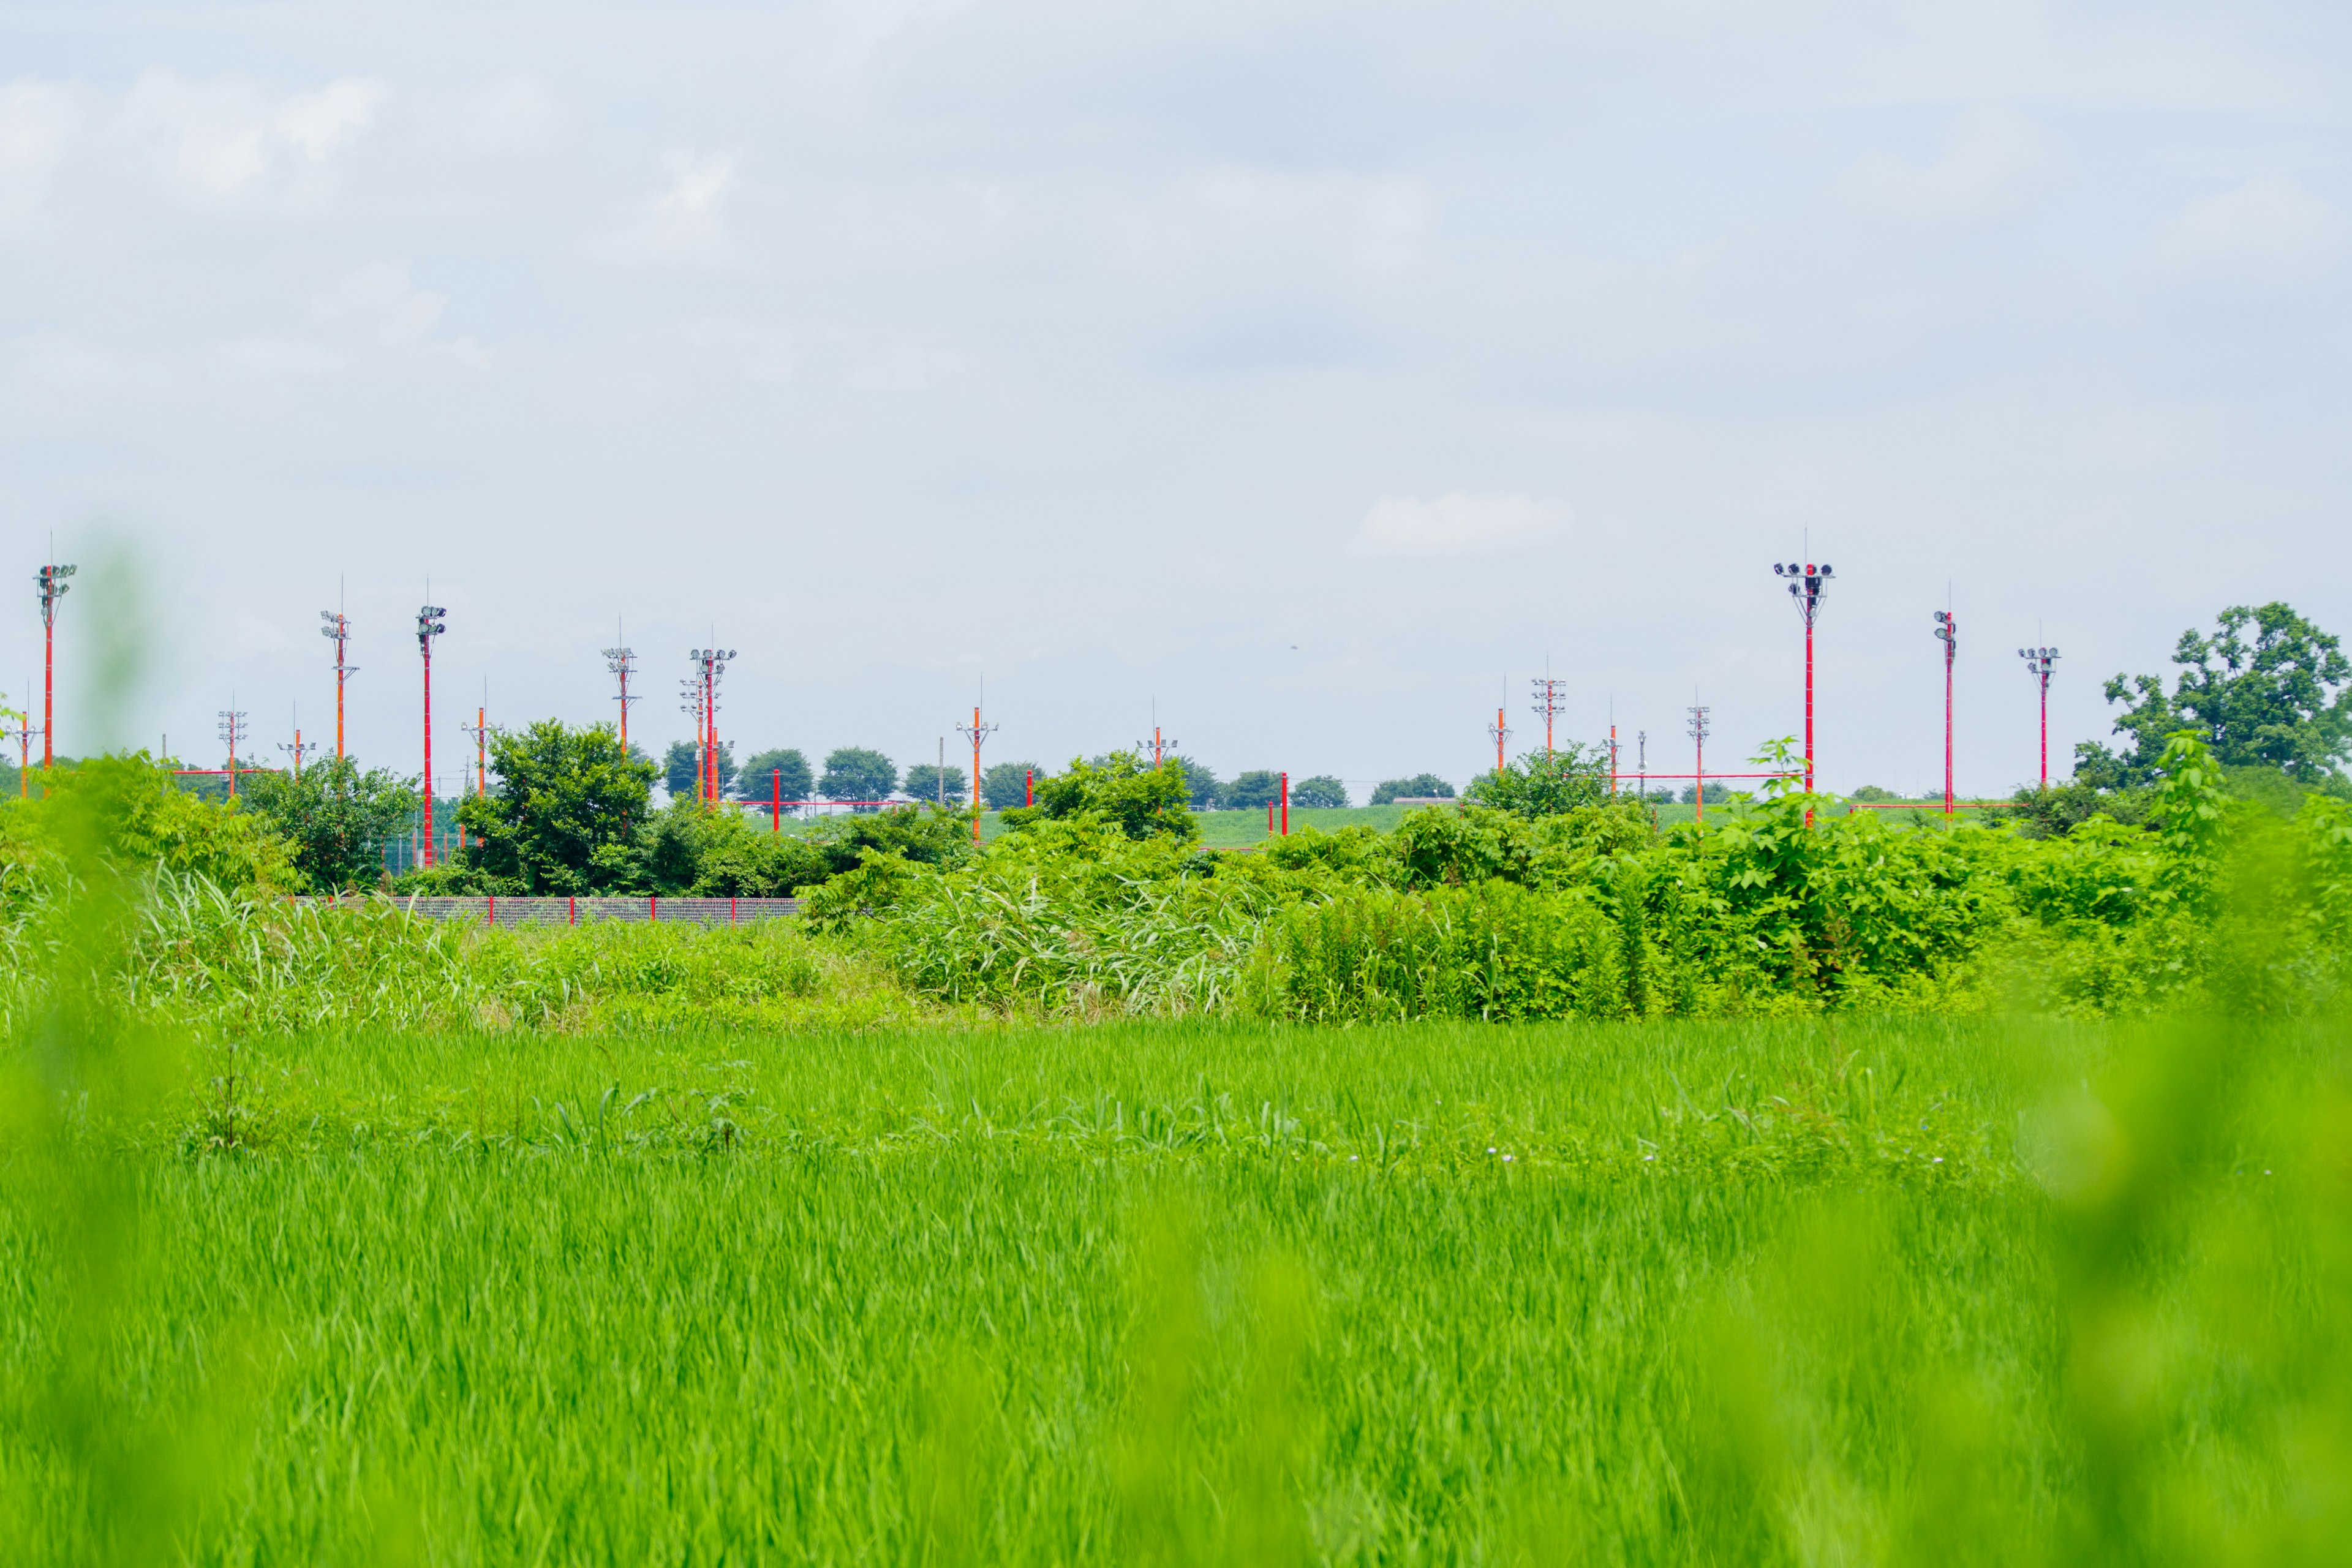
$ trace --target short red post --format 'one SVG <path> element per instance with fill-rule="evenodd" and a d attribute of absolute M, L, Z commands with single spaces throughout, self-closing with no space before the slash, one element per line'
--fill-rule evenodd
<path fill-rule="evenodd" d="M 1034 806 L 1034 768 L 1024 770 L 1024 807 Z"/>
<path fill-rule="evenodd" d="M 735 896 L 730 896 L 730 924 L 737 923 L 737 900 Z"/>
<path fill-rule="evenodd" d="M 577 925 L 576 896 L 568 897 L 568 924 Z"/>
<path fill-rule="evenodd" d="M 657 897 L 649 897 L 649 921 L 657 921 L 658 918 L 657 908 Z"/>
<path fill-rule="evenodd" d="M 486 898 L 486 925 L 495 927 L 495 895 L 490 895 Z"/>
<path fill-rule="evenodd" d="M 1287 773 L 1284 772 L 1280 777 L 1281 825 L 1280 831 L 1282 836 L 1287 836 L 1288 797 Z"/>

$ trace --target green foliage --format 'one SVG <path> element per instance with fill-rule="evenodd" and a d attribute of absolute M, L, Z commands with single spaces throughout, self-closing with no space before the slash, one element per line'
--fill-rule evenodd
<path fill-rule="evenodd" d="M 814 796 L 814 774 L 806 759 L 798 749 L 782 748 L 760 752 L 745 762 L 733 778 L 733 794 L 743 799 L 772 799 L 779 791 L 783 801 L 806 801 Z M 688 794 L 691 789 L 691 774 L 688 771 Z"/>
<path fill-rule="evenodd" d="M 1485 773 L 1472 784 L 1465 798 L 1472 803 L 1524 816 L 1553 816 L 1596 805 L 1608 795 L 1608 764 L 1606 752 L 1597 750 L 1588 755 L 1580 742 L 1570 742 L 1565 748 L 1547 752 L 1531 752 L 1499 771 Z"/>
<path fill-rule="evenodd" d="M 661 776 L 666 790 L 672 798 L 694 798 L 702 752 L 697 744 L 689 740 L 672 742 L 666 752 Z M 722 793 L 734 775 L 731 747 L 722 741 L 718 748 L 718 773 Z"/>
<path fill-rule="evenodd" d="M 1095 763 L 1075 757 L 1064 773 L 1037 783 L 1034 807 L 1004 813 L 1005 824 L 1017 829 L 1042 822 L 1087 816 L 1111 826 L 1129 838 L 1167 837 L 1189 840 L 1196 832 L 1188 803 L 1190 789 L 1181 768 L 1172 757 L 1157 767 L 1147 766 L 1135 753 L 1121 752 Z"/>
<path fill-rule="evenodd" d="M 848 747 L 837 749 L 828 754 L 817 788 L 825 798 L 837 801 L 880 801 L 890 795 L 898 781 L 896 765 L 880 752 L 864 748 Z"/>
<path fill-rule="evenodd" d="M 1375 805 L 1389 805 L 1399 799 L 1454 798 L 1455 792 L 1452 784 L 1435 774 L 1424 773 L 1409 777 L 1384 781 L 1374 788 L 1369 804 Z"/>
<path fill-rule="evenodd" d="M 1031 773 L 1041 783 L 1047 775 L 1034 763 L 1026 762 L 1003 762 L 990 766 L 982 772 L 982 794 L 984 804 L 991 809 L 1003 810 L 1020 807 L 1028 804 L 1026 797 Z"/>
<path fill-rule="evenodd" d="M 2127 704 L 2114 728 L 2132 742 L 2120 755 L 2094 742 L 2077 747 L 2077 778 L 2103 790 L 2153 784 L 2161 773 L 2163 751 L 2174 731 L 2191 731 L 2206 741 L 2225 766 L 2257 765 L 2284 772 L 2309 787 L 2336 775 L 2352 747 L 2352 668 L 2335 637 L 2324 633 L 2283 602 L 2256 607 L 2233 606 L 2221 613 L 2215 636 L 2184 631 L 2172 658 L 2182 668 L 2168 694 L 2159 676 L 2115 677 L 2105 684 L 2108 702 Z"/>
<path fill-rule="evenodd" d="M 382 879 L 383 846 L 405 830 L 420 802 L 413 784 L 383 769 L 363 770 L 349 756 L 315 761 L 299 774 L 265 773 L 246 780 L 241 799 L 244 809 L 268 824 L 289 845 L 293 867 L 308 891 L 329 892 L 373 887 Z"/>
<path fill-rule="evenodd" d="M 170 770 L 142 752 L 88 759 L 72 769 L 37 770 L 33 797 L 0 803 L 0 889 L 48 881 L 73 855 L 94 857 L 119 874 L 138 875 L 155 866 L 203 876 L 224 885 L 257 887 L 271 891 L 292 891 L 303 885 L 289 846 L 269 821 L 223 801 L 205 800 L 178 786 Z"/>
<path fill-rule="evenodd" d="M 546 719 L 519 731 L 495 731 L 490 742 L 496 788 L 490 795 L 467 797 L 458 807 L 458 821 L 480 842 L 465 852 L 465 864 L 519 893 L 572 895 L 629 888 L 635 877 L 638 835 L 646 819 L 653 770 L 627 757 L 611 726 L 600 724 L 577 729 Z"/>
<path fill-rule="evenodd" d="M 1242 773 L 1220 788 L 1219 805 L 1225 809 L 1262 809 L 1278 800 L 1281 790 L 1281 775 L 1277 771 L 1254 770 Z M 1188 797 L 1191 783 L 1187 780 Z"/>
<path fill-rule="evenodd" d="M 1333 775 L 1314 775 L 1297 782 L 1292 788 L 1291 796 L 1293 805 L 1307 808 L 1345 808 L 1350 804 L 1344 782 Z"/>
<path fill-rule="evenodd" d="M 1218 808 L 1223 787 L 1213 770 L 1191 758 L 1175 759 L 1185 774 L 1191 807 L 1196 811 L 1208 811 Z"/>
<path fill-rule="evenodd" d="M 919 764 L 908 768 L 899 786 L 901 792 L 915 802 L 936 805 L 964 802 L 967 795 L 968 774 L 958 767 L 935 764 Z M 985 787 L 986 776 L 983 773 L 982 781 Z"/>

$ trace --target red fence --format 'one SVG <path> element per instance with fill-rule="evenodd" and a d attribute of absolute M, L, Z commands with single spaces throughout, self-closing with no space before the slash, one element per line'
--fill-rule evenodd
<path fill-rule="evenodd" d="M 596 921 L 719 925 L 756 923 L 797 914 L 801 900 L 791 898 L 691 898 L 434 897 L 415 896 L 394 900 L 399 908 L 420 918 L 487 925 L 577 924 Z M 301 900 L 333 905 L 340 900 L 326 899 Z"/>

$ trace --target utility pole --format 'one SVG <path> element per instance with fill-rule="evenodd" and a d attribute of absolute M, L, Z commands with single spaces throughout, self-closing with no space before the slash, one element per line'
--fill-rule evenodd
<path fill-rule="evenodd" d="M 1562 693 L 1567 680 L 1546 676 L 1530 679 L 1533 694 L 1532 710 L 1543 718 L 1545 725 L 1545 751 L 1548 757 L 1554 752 L 1554 725 L 1557 715 L 1563 710 Z"/>
<path fill-rule="evenodd" d="M 432 767 L 431 649 L 433 638 L 446 632 L 446 624 L 439 618 L 446 614 L 444 606 L 423 605 L 416 616 L 416 633 L 423 662 L 424 727 L 423 731 L 424 796 L 421 843 L 417 864 L 428 869 L 435 862 L 434 823 L 435 786 Z"/>
<path fill-rule="evenodd" d="M 350 622 L 344 613 L 321 611 L 321 634 L 335 643 L 336 706 L 336 757 L 340 762 L 345 755 L 345 683 L 349 674 L 355 672 L 357 668 L 347 663 L 347 645 L 350 635 Z"/>
<path fill-rule="evenodd" d="M 1507 737 L 1512 733 L 1506 721 L 1506 711 L 1503 706 L 1498 706 L 1496 718 L 1486 728 L 1496 747 L 1496 772 L 1498 776 L 1506 770 L 1505 747 Z"/>
<path fill-rule="evenodd" d="M 635 668 L 635 657 L 632 648 L 625 646 L 616 646 L 601 650 L 609 668 L 618 679 L 619 693 L 615 700 L 620 705 L 619 738 L 625 756 L 628 747 L 629 706 L 642 698 L 630 694 L 629 684 Z M 616 640 L 621 633 L 616 620 Z"/>
<path fill-rule="evenodd" d="M 245 736 L 244 722 L 247 714 L 233 709 L 219 711 L 219 732 L 227 751 L 228 795 L 232 801 L 236 798 L 239 746 Z"/>
<path fill-rule="evenodd" d="M 1709 707 L 1694 705 L 1689 708 L 1689 732 L 1695 742 L 1694 800 L 1696 822 L 1703 830 L 1705 797 L 1704 742 L 1709 732 Z"/>
<path fill-rule="evenodd" d="M 972 752 L 971 773 L 971 833 L 974 844 L 981 842 L 981 820 L 982 747 L 987 736 L 998 729 L 998 724 L 982 722 L 981 706 L 975 705 L 970 725 L 957 723 L 959 733 L 970 739 Z"/>
<path fill-rule="evenodd" d="M 43 564 L 37 574 L 44 626 L 44 723 L 41 732 L 44 742 L 44 769 L 53 765 L 54 696 L 54 625 L 57 604 L 69 590 L 67 582 L 78 570 L 73 564 Z"/>
<path fill-rule="evenodd" d="M 299 781 L 306 755 L 317 749 L 316 743 L 307 744 L 303 742 L 298 713 L 294 717 L 293 740 L 290 744 L 284 742 L 278 743 L 278 749 L 289 753 L 291 759 L 293 777 Z"/>
<path fill-rule="evenodd" d="M 1945 646 L 1945 769 L 1944 812 L 1948 819 L 1954 815 L 1953 747 L 1953 677 L 1957 641 L 1957 624 L 1955 616 L 1948 611 L 1935 612 L 1935 635 Z"/>
<path fill-rule="evenodd" d="M 1637 731 L 1637 752 L 1638 786 L 1644 803 L 1647 804 L 1646 782 L 1646 730 Z"/>
<path fill-rule="evenodd" d="M 1814 627 L 1820 604 L 1833 571 L 1830 565 L 1774 563 L 1775 574 L 1788 579 L 1788 589 L 1803 622 L 1805 643 L 1804 696 L 1804 778 L 1806 794 L 1813 793 L 1815 781 L 1814 700 Z M 1809 805 L 1806 815 L 1807 826 L 1811 825 L 1812 812 Z"/>
<path fill-rule="evenodd" d="M 459 725 L 461 731 L 470 734 L 477 740 L 478 749 L 477 781 L 477 795 L 487 795 L 487 737 L 488 730 L 486 715 L 487 695 L 486 680 L 483 703 L 478 707 L 477 723 L 473 726 Z"/>
<path fill-rule="evenodd" d="M 1281 808 L 1280 835 L 1286 837 L 1288 832 L 1289 787 L 1287 772 L 1284 771 L 1280 776 L 1280 805 Z"/>
<path fill-rule="evenodd" d="M 2020 656 L 2026 661 L 2027 669 L 2036 679 L 2040 694 L 2040 748 L 2041 757 L 2040 787 L 2044 793 L 2048 788 L 2048 742 L 2047 706 L 2049 684 L 2060 651 L 2054 647 L 2041 647 L 2019 649 Z"/>
<path fill-rule="evenodd" d="M 938 740 L 937 760 L 935 767 L 936 804 L 940 809 L 944 810 L 944 739 L 940 736 Z"/>

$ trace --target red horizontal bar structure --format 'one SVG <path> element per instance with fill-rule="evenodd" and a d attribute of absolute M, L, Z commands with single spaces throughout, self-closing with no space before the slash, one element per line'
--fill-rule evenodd
<path fill-rule="evenodd" d="M 1620 784 L 1629 779 L 1637 782 L 1647 780 L 1695 780 L 1702 778 L 1708 780 L 1801 777 L 1801 772 L 1793 771 L 1786 773 L 1679 774 L 1664 773 L 1620 773 L 1615 776 Z"/>
<path fill-rule="evenodd" d="M 173 769 L 173 776 L 228 776 L 231 771 L 227 769 Z M 285 772 L 284 768 L 270 766 L 241 766 L 233 771 L 239 774 L 262 772 L 279 773 Z"/>
<path fill-rule="evenodd" d="M 1847 802 L 1855 810 L 1872 809 L 1897 810 L 1906 809 L 1943 811 L 1945 803 L 1939 800 L 1890 802 Z M 1952 803 L 1954 808 L 1980 808 L 2008 806 L 2016 803 L 2009 800 L 1982 800 L 1975 801 L 1957 800 Z"/>

